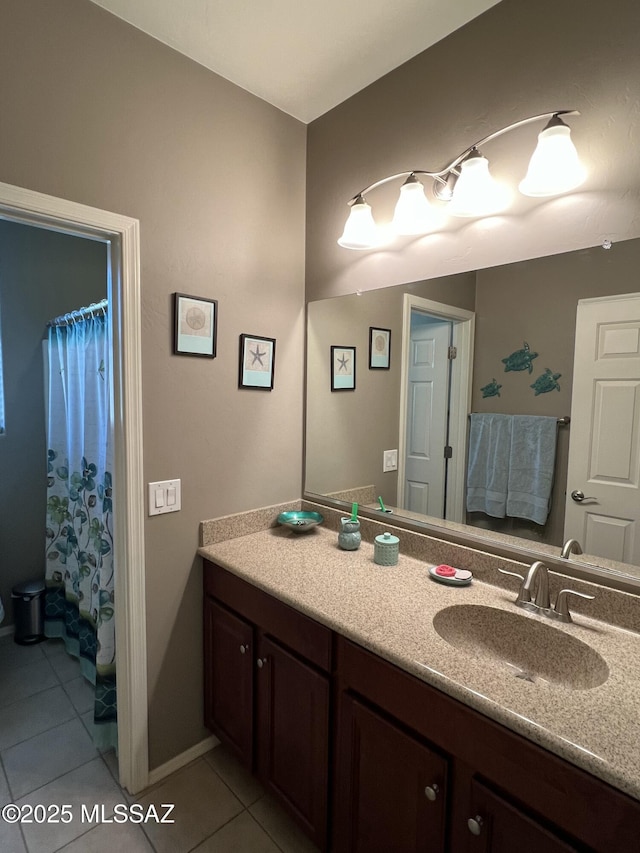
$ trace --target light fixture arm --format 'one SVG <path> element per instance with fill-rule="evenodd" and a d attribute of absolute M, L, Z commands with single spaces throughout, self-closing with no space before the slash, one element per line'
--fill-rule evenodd
<path fill-rule="evenodd" d="M 442 169 L 438 171 L 432 171 L 417 169 L 404 171 L 381 179 L 367 186 L 351 198 L 347 203 L 349 207 L 358 202 L 363 201 L 365 194 L 385 184 L 398 179 L 421 175 L 432 178 L 441 185 L 447 185 L 446 177 L 452 173 L 457 174 L 456 169 L 471 153 L 487 143 L 504 134 L 522 126 L 545 119 L 553 119 L 560 116 L 579 115 L 579 110 L 555 110 L 526 118 L 513 123 L 480 139 L 467 148 Z"/>

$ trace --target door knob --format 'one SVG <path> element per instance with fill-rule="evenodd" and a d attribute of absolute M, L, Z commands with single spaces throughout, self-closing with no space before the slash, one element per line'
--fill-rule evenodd
<path fill-rule="evenodd" d="M 257 664 L 258 668 L 262 669 L 267 662 L 267 658 L 266 657 L 264 658 L 260 658 L 257 660 Z"/>
<path fill-rule="evenodd" d="M 436 783 L 432 785 L 425 788 L 425 795 L 428 800 L 432 802 L 436 800 L 439 792 L 439 787 Z"/>
<path fill-rule="evenodd" d="M 583 490 L 576 489 L 571 492 L 571 498 L 576 502 L 580 503 L 586 500 L 596 500 L 595 496 L 585 496 Z"/>
<path fill-rule="evenodd" d="M 249 645 L 247 644 L 241 644 L 240 646 L 240 650 L 241 654 L 245 654 L 249 649 Z"/>
<path fill-rule="evenodd" d="M 481 835 L 483 824 L 483 820 L 480 815 L 475 815 L 477 817 L 468 819 L 467 823 L 469 831 L 474 835 L 477 836 Z"/>

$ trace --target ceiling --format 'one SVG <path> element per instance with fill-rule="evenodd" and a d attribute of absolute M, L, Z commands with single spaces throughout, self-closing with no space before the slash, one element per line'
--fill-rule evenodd
<path fill-rule="evenodd" d="M 162 42 L 305 123 L 310 122 L 496 4 L 498 0 L 331 0 L 153 0 L 91 0 L 96 4 Z"/>

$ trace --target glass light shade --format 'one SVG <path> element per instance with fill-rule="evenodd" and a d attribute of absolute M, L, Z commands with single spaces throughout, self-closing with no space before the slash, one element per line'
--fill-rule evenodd
<path fill-rule="evenodd" d="M 489 171 L 488 160 L 478 153 L 473 153 L 460 165 L 460 174 L 453 191 L 453 196 L 448 209 L 452 215 L 462 217 L 471 217 L 491 215 L 502 211 L 509 205 L 510 199 L 509 191 L 503 186 L 494 180 Z"/>
<path fill-rule="evenodd" d="M 427 233 L 437 227 L 441 222 L 442 218 L 437 210 L 430 204 L 425 195 L 423 184 L 414 177 L 408 179 L 401 187 L 392 222 L 392 227 L 395 233 L 402 235 L 414 235 Z"/>
<path fill-rule="evenodd" d="M 380 242 L 380 236 L 369 205 L 363 198 L 353 203 L 342 235 L 337 241 L 340 246 L 350 249 L 362 250 L 376 247 Z"/>
<path fill-rule="evenodd" d="M 519 189 L 524 195 L 538 197 L 550 196 L 569 191 L 580 185 L 586 177 L 586 172 L 579 159 L 577 151 L 570 137 L 570 128 L 564 123 L 549 125 L 538 135 L 538 143 L 530 161 L 526 177 L 520 182 Z"/>

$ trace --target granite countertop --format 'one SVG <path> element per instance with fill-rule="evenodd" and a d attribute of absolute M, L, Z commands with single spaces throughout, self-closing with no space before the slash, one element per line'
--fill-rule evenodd
<path fill-rule="evenodd" d="M 278 526 L 199 548 L 200 554 L 408 672 L 640 800 L 640 732 L 637 721 L 640 704 L 640 635 L 576 613 L 571 624 L 552 623 L 549 619 L 514 607 L 514 593 L 475 579 L 468 587 L 448 587 L 433 581 L 428 574 L 429 563 L 401 554 L 397 566 L 383 568 L 373 562 L 373 545 L 364 541 L 357 552 L 339 550 L 336 533 L 322 526 L 300 535 Z M 602 685 L 589 689 L 572 689 L 546 681 L 534 683 L 515 677 L 509 666 L 483 661 L 452 646 L 439 635 L 432 624 L 433 615 L 452 604 L 484 605 L 512 612 L 578 638 L 602 655 L 610 672 Z M 593 613 L 598 613 L 597 600 L 593 602 Z"/>

